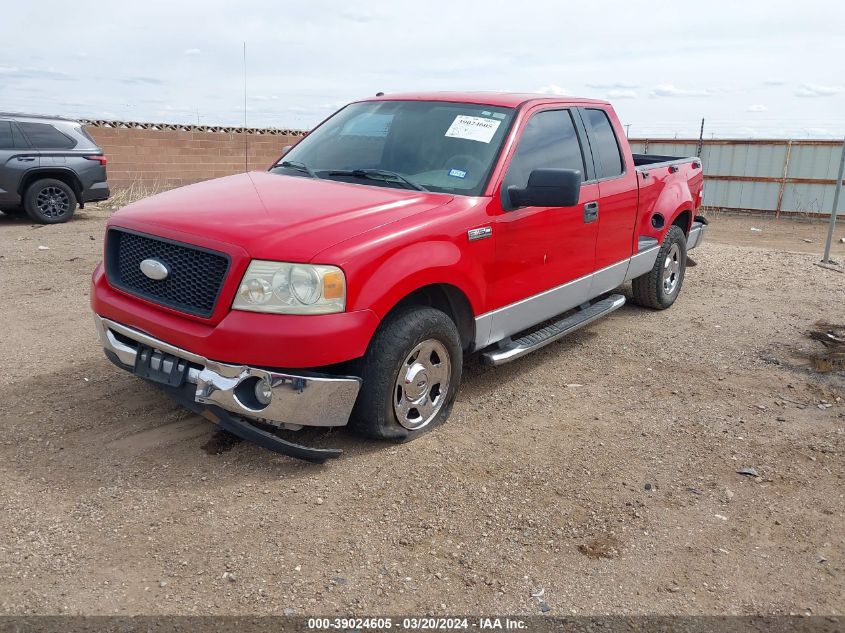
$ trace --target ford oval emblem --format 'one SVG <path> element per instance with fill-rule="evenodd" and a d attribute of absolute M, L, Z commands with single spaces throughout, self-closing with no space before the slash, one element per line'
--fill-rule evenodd
<path fill-rule="evenodd" d="M 144 259 L 140 264 L 140 269 L 143 274 L 149 278 L 155 280 L 164 280 L 169 276 L 170 272 L 169 268 L 162 262 L 156 259 Z"/>

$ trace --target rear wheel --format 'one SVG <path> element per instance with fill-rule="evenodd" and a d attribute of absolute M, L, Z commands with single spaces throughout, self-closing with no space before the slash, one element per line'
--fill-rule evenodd
<path fill-rule="evenodd" d="M 660 248 L 654 265 L 651 271 L 634 279 L 632 285 L 634 301 L 641 306 L 657 309 L 666 309 L 672 305 L 680 293 L 684 278 L 686 266 L 686 236 L 680 227 L 673 225 L 667 232 Z"/>
<path fill-rule="evenodd" d="M 413 306 L 397 312 L 376 333 L 362 362 L 362 386 L 350 422 L 350 428 L 360 434 L 368 437 L 398 441 L 408 441 L 417 437 L 445 420 L 449 415 L 460 383 L 462 371 L 462 349 L 458 332 L 454 323 L 444 312 L 428 307 Z"/>
<path fill-rule="evenodd" d="M 72 189 L 64 182 L 54 179 L 42 179 L 34 182 L 28 187 L 24 195 L 24 208 L 31 219 L 37 223 L 50 224 L 65 222 L 71 218 L 77 206 L 77 199 Z"/>

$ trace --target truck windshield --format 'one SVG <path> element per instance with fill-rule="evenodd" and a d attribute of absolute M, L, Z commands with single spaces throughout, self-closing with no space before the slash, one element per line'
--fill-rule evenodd
<path fill-rule="evenodd" d="M 481 195 L 512 118 L 513 110 L 508 108 L 449 102 L 397 101 L 375 101 L 349 104 L 302 140 L 271 169 L 273 173 L 312 178 L 322 178 L 373 186 L 426 190 L 472 196 Z"/>

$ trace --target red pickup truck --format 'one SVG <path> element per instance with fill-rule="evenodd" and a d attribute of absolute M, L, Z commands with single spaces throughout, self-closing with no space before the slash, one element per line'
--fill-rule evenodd
<path fill-rule="evenodd" d="M 277 451 L 318 462 L 339 455 L 339 450 L 307 447 L 280 438 L 273 430 L 345 426 L 368 437 L 405 441 L 416 437 L 448 418 L 460 384 L 464 357 L 475 352 L 491 365 L 505 363 L 541 347 L 622 306 L 626 298 L 614 290 L 630 279 L 635 303 L 659 310 L 671 306 L 682 288 L 689 250 L 701 243 L 707 222 L 697 214 L 704 191 L 700 159 L 632 154 L 614 109 L 605 101 L 507 93 L 434 93 L 375 97 L 348 104 L 307 135 L 266 172 L 251 172 L 184 187 L 134 203 L 116 213 L 108 222 L 103 261 L 93 273 L 91 303 L 106 355 L 118 366 L 166 388 L 180 402 L 232 432 Z"/>

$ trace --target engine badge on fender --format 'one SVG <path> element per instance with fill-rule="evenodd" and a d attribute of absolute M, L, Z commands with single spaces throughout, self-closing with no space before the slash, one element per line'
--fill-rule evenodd
<path fill-rule="evenodd" d="M 492 227 L 486 226 L 488 227 L 482 227 L 469 230 L 467 233 L 469 241 L 474 241 L 491 237 L 492 235 Z"/>

